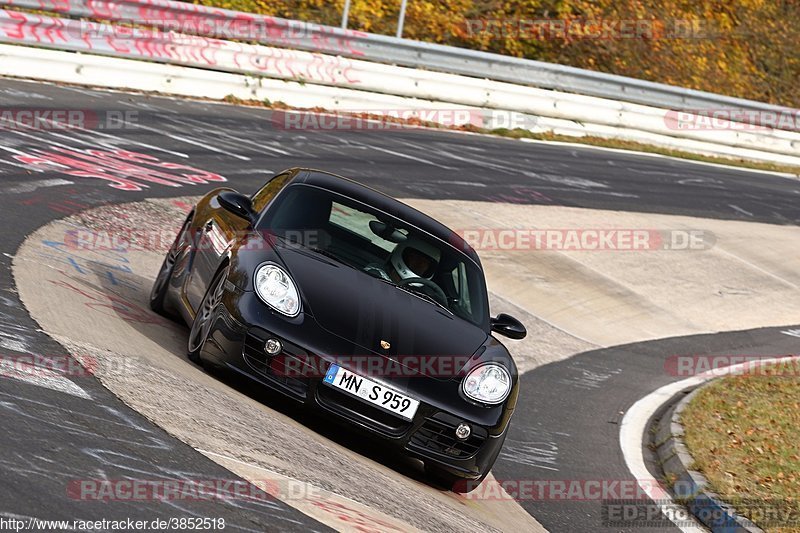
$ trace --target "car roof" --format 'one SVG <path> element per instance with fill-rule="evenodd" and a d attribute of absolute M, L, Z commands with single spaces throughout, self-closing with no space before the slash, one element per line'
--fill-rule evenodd
<path fill-rule="evenodd" d="M 350 179 L 327 172 L 308 168 L 300 168 L 292 183 L 303 183 L 320 187 L 343 195 L 376 208 L 411 224 L 421 230 L 449 244 L 469 257 L 481 268 L 480 259 L 475 251 L 460 235 L 429 216 L 381 192 Z"/>

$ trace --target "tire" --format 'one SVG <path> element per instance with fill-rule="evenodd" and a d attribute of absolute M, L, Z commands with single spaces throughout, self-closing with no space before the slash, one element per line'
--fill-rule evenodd
<path fill-rule="evenodd" d="M 208 288 L 192 323 L 187 346 L 187 355 L 190 360 L 198 364 L 202 363 L 200 355 L 201 352 L 210 332 L 216 308 L 221 302 L 222 296 L 224 292 L 224 286 L 229 269 L 227 265 L 216 274 Z"/>
<path fill-rule="evenodd" d="M 151 290 L 149 301 L 150 308 L 155 312 L 161 315 L 171 317 L 170 313 L 164 307 L 165 300 L 169 287 L 169 283 L 173 274 L 176 261 L 185 248 L 189 243 L 187 232 L 191 222 L 191 213 L 186 219 L 162 263 L 161 267 Z"/>

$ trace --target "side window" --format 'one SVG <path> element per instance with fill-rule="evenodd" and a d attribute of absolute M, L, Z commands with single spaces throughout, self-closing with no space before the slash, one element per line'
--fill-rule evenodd
<path fill-rule="evenodd" d="M 283 187 L 288 181 L 291 175 L 292 174 L 281 174 L 274 177 L 256 193 L 251 198 L 253 209 L 259 214 L 269 203 Z"/>
<path fill-rule="evenodd" d="M 456 304 L 466 310 L 471 309 L 470 300 L 470 289 L 465 265 L 463 262 L 459 262 L 457 267 L 452 272 L 452 279 L 456 289 L 457 299 Z"/>

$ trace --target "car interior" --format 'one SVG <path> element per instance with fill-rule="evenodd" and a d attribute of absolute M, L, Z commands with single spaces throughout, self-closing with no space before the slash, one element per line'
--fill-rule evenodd
<path fill-rule="evenodd" d="M 290 244 L 297 245 L 323 255 L 385 281 L 392 282 L 390 258 L 395 247 L 412 237 L 433 244 L 441 253 L 438 263 L 429 257 L 427 271 L 415 273 L 424 279 L 415 281 L 401 279 L 399 285 L 426 296 L 455 315 L 475 323 L 484 322 L 481 313 L 488 312 L 486 306 L 480 304 L 478 287 L 469 285 L 480 283 L 480 274 L 469 270 L 478 270 L 466 262 L 461 253 L 431 239 L 409 225 L 403 227 L 401 221 L 368 211 L 366 207 L 328 191 L 297 184 L 288 189 L 277 210 L 265 219 L 265 229 Z M 413 254 L 425 254 L 412 248 L 405 248 L 402 255 L 406 258 Z"/>

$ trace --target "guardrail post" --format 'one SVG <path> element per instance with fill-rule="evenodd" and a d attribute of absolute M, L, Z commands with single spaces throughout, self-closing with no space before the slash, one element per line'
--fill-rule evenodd
<path fill-rule="evenodd" d="M 342 29 L 347 29 L 349 12 L 351 0 L 345 0 L 345 3 L 343 11 L 341 26 Z"/>
<path fill-rule="evenodd" d="M 398 25 L 396 35 L 397 38 L 402 38 L 406 8 L 407 4 L 407 0 L 402 0 L 401 5 L 399 16 Z"/>

